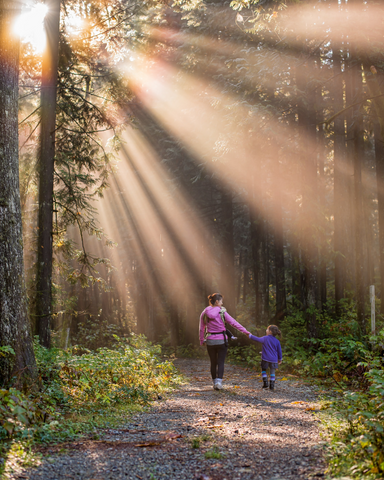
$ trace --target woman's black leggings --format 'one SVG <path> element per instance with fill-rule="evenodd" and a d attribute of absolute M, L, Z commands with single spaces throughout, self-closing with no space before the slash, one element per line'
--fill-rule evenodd
<path fill-rule="evenodd" d="M 212 379 L 218 378 L 222 379 L 224 372 L 224 364 L 227 351 L 228 347 L 224 344 L 219 345 L 207 345 L 208 354 L 210 358 L 211 364 L 211 373 Z"/>

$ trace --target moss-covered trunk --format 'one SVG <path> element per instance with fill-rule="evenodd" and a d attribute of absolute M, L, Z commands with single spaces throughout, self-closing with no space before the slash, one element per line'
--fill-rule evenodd
<path fill-rule="evenodd" d="M 13 349 L 15 354 L 0 355 L 0 385 L 7 385 L 14 377 L 16 385 L 32 383 L 36 377 L 36 368 L 27 310 L 26 293 L 24 283 L 22 229 L 19 187 L 18 148 L 18 77 L 19 43 L 12 31 L 12 26 L 16 13 L 15 2 L 11 0 L 0 0 L 0 159 L 0 347 L 9 346 Z"/>

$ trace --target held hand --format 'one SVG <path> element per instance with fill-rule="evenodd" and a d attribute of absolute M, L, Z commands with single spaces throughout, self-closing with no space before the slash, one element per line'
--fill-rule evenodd
<path fill-rule="evenodd" d="M 278 362 L 279 366 L 282 362 L 282 360 L 278 361 Z"/>

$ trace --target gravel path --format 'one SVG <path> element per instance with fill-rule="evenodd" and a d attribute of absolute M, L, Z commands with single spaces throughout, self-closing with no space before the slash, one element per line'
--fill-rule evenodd
<path fill-rule="evenodd" d="M 294 480 L 322 478 L 325 467 L 319 446 L 318 422 L 312 411 L 316 408 L 316 395 L 313 389 L 291 376 L 277 378 L 275 391 L 262 390 L 260 377 L 256 373 L 237 366 L 226 365 L 223 391 L 213 391 L 211 384 L 208 361 L 180 359 L 175 363 L 190 380 L 166 400 L 160 400 L 150 411 L 136 415 L 120 429 L 104 431 L 99 441 L 85 440 L 68 444 L 63 448 L 52 447 L 39 467 L 26 469 L 8 478 L 14 479 L 47 480 L 75 479 L 81 480 L 129 479 L 140 480 L 173 479 L 218 480 L 247 479 Z"/>

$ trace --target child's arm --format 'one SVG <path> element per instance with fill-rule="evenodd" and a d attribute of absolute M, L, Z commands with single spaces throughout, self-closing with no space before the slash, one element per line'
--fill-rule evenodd
<path fill-rule="evenodd" d="M 261 343 L 264 343 L 264 338 L 266 337 L 257 337 L 251 334 L 249 334 L 249 338 L 254 341 Z"/>
<path fill-rule="evenodd" d="M 280 341 L 278 344 L 278 350 L 277 348 L 278 352 L 277 352 L 278 354 L 278 364 L 281 364 L 282 362 L 282 351 Z"/>

